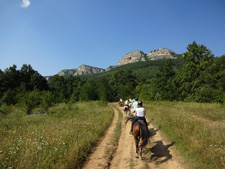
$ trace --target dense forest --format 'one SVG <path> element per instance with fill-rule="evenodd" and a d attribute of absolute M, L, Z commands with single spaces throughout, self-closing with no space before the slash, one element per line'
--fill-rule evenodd
<path fill-rule="evenodd" d="M 165 59 L 154 61 L 139 62 L 118 67 L 107 72 L 103 73 L 79 76 L 72 76 L 66 77 L 54 75 L 49 82 L 29 65 L 24 64 L 19 71 L 15 64 L 4 71 L 0 70 L 0 102 L 1 106 L 0 111 L 3 114 L 7 114 L 7 106 L 12 105 L 17 105 L 23 107 L 27 114 L 31 114 L 34 107 L 42 107 L 47 108 L 55 103 L 64 102 L 75 102 L 82 101 L 101 100 L 105 102 L 110 101 L 117 101 L 121 98 L 126 99 L 129 97 L 139 97 L 139 99 L 150 100 L 190 101 L 199 102 L 214 102 L 225 103 L 225 55 L 216 58 L 206 46 L 195 43 L 187 45 L 187 52 L 175 59 Z"/>

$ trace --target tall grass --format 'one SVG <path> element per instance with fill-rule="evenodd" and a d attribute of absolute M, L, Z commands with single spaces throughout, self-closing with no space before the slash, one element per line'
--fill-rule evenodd
<path fill-rule="evenodd" d="M 147 118 L 153 120 L 153 124 L 154 123 L 162 128 L 161 129 L 167 136 L 170 140 L 176 142 L 176 146 L 179 151 L 190 161 L 190 168 L 214 169 L 218 169 L 225 168 L 225 106 L 218 104 L 191 103 L 173 102 L 145 102 L 144 106 L 146 109 L 147 114 Z"/>
<path fill-rule="evenodd" d="M 21 168 L 25 169 L 32 168 L 75 168 L 79 167 L 91 148 L 104 133 L 105 129 L 109 126 L 113 117 L 113 111 L 110 107 L 100 103 L 101 102 L 87 102 L 89 103 L 66 104 L 60 104 L 53 107 L 48 110 L 47 114 L 43 115 L 32 115 L 28 116 L 24 114 L 17 109 L 2 120 L 0 122 L 0 168 Z"/>

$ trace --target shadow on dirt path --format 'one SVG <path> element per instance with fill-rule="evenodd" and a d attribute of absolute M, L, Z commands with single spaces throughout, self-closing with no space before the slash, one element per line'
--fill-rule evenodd
<path fill-rule="evenodd" d="M 164 158 L 162 157 L 166 158 L 160 161 L 157 161 L 157 164 L 160 164 L 167 161 L 172 158 L 172 154 L 171 156 L 169 148 L 170 147 L 175 143 L 167 144 L 169 145 L 164 145 L 162 141 L 156 141 L 158 142 L 153 142 L 157 144 L 153 147 L 149 149 L 153 154 L 151 155 L 150 159 L 151 161 L 155 161 L 160 158 Z"/>

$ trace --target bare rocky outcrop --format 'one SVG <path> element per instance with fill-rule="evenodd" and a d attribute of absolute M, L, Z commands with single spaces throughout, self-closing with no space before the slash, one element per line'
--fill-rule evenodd
<path fill-rule="evenodd" d="M 107 66 L 109 67 L 105 70 L 108 71 L 109 71 L 118 66 Z"/>
<path fill-rule="evenodd" d="M 138 50 L 131 52 L 126 55 L 118 62 L 118 66 L 125 65 L 125 64 L 134 63 L 140 61 L 145 61 L 145 56 L 144 52 L 140 51 L 141 50 Z"/>
<path fill-rule="evenodd" d="M 154 50 L 147 53 L 147 56 L 149 60 L 152 60 L 165 59 L 163 58 L 170 59 L 168 58 L 172 59 L 176 59 L 176 55 L 177 55 L 176 53 L 168 49 L 164 48 L 159 48 L 161 49 Z"/>
<path fill-rule="evenodd" d="M 86 65 L 82 64 L 84 65 L 82 65 L 76 69 L 66 69 L 62 70 L 57 74 L 60 76 L 68 76 L 73 75 L 71 76 L 81 75 L 93 73 L 97 73 L 104 72 L 105 70 L 105 69 L 94 67 Z"/>
<path fill-rule="evenodd" d="M 131 52 L 126 55 L 120 60 L 119 59 L 118 66 L 119 66 L 131 63 L 134 63 L 139 61 L 154 60 L 165 59 L 163 58 L 170 59 L 176 59 L 176 53 L 168 49 L 164 48 L 162 48 L 155 50 L 151 51 L 146 54 L 143 52 L 139 50 L 138 50 Z"/>
<path fill-rule="evenodd" d="M 94 67 L 86 65 L 82 65 L 77 69 L 77 73 L 76 71 L 75 75 L 80 75 L 92 73 L 96 73 L 105 72 L 105 69 Z"/>
<path fill-rule="evenodd" d="M 60 76 L 70 76 L 70 75 L 74 76 L 77 71 L 77 69 L 63 69 L 65 70 L 61 70 L 58 74 Z"/>
<path fill-rule="evenodd" d="M 47 81 L 49 81 L 52 77 L 53 76 L 44 76 Z"/>

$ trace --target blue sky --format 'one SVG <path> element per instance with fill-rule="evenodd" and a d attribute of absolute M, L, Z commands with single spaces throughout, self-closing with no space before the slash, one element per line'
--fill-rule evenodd
<path fill-rule="evenodd" d="M 83 64 L 102 68 L 106 68 L 110 65 L 117 65 L 118 61 L 126 54 L 135 50 L 141 50 L 146 53 L 152 50 L 162 48 L 167 48 L 172 50 L 177 53 L 183 53 L 187 51 L 186 46 L 196 40 L 197 44 L 202 44 L 209 48 L 216 57 L 225 54 L 225 0 L 66 0 L 62 1 L 56 0 L 0 0 L 0 69 L 3 70 L 15 64 L 19 70 L 23 64 L 29 64 L 43 76 L 53 75 L 64 69 L 69 69 L 76 68 Z"/>

